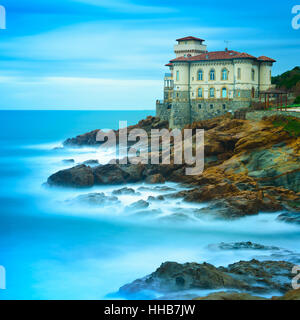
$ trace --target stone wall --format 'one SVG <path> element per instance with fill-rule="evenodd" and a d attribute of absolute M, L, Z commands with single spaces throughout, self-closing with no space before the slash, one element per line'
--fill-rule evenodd
<path fill-rule="evenodd" d="M 266 116 L 281 115 L 289 116 L 298 117 L 300 118 L 300 112 L 286 111 L 267 111 L 261 110 L 263 111 L 250 111 L 246 113 L 246 120 L 250 120 L 259 121 L 264 117 Z"/>
<path fill-rule="evenodd" d="M 156 104 L 156 116 L 160 118 L 161 120 L 168 121 L 170 120 L 171 108 L 171 103 L 166 103 L 159 101 L 157 101 Z"/>

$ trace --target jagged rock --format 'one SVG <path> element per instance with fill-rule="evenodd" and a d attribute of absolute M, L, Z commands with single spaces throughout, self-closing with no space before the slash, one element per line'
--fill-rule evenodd
<path fill-rule="evenodd" d="M 165 200 L 164 196 L 161 195 L 156 197 L 150 196 L 148 197 L 147 201 L 164 201 Z"/>
<path fill-rule="evenodd" d="M 130 294 L 143 290 L 149 290 L 164 293 L 185 290 L 198 288 L 199 289 L 208 289 L 231 288 L 242 288 L 247 287 L 247 284 L 239 280 L 235 279 L 214 267 L 213 265 L 205 263 L 201 264 L 191 263 L 180 264 L 175 262 L 165 262 L 153 273 L 141 279 L 135 280 L 135 281 L 120 288 L 119 293 Z"/>
<path fill-rule="evenodd" d="M 287 212 L 289 213 L 284 213 L 279 215 L 277 218 L 278 220 L 290 223 L 300 224 L 300 212 Z"/>
<path fill-rule="evenodd" d="M 125 187 L 117 190 L 113 190 L 115 191 L 111 192 L 115 195 L 140 195 L 140 193 L 135 192 L 135 190 L 131 188 Z"/>
<path fill-rule="evenodd" d="M 271 292 L 275 290 L 285 292 L 290 289 L 292 276 L 291 271 L 294 265 L 288 262 L 280 261 L 259 261 L 254 259 L 250 261 L 242 261 L 232 264 L 227 267 L 221 267 L 217 268 L 210 264 L 206 263 L 199 264 L 197 263 L 187 263 L 181 264 L 174 262 L 165 262 L 153 273 L 143 278 L 136 280 L 129 284 L 125 285 L 119 289 L 119 293 L 125 295 L 135 294 L 139 292 L 147 290 L 162 293 L 172 293 L 186 290 L 197 289 L 220 289 L 225 288 L 256 292 Z"/>
<path fill-rule="evenodd" d="M 293 276 L 291 271 L 294 265 L 292 263 L 283 261 L 259 261 L 255 259 L 250 260 L 252 261 L 242 261 L 228 265 L 228 268 L 220 267 L 219 269 L 243 281 L 247 281 L 248 284 L 255 287 L 259 286 L 263 287 L 269 291 L 273 289 L 281 292 L 285 292 L 291 288 L 291 283 Z"/>
<path fill-rule="evenodd" d="M 93 172 L 95 179 L 95 184 L 100 185 L 114 185 L 123 184 L 129 182 L 130 178 L 130 176 L 128 173 L 121 169 L 119 165 L 115 164 L 107 164 L 109 165 L 100 166 L 93 168 Z"/>
<path fill-rule="evenodd" d="M 130 210 L 135 210 L 144 209 L 149 207 L 149 203 L 147 201 L 143 200 L 138 200 L 140 201 L 135 202 L 128 206 L 126 208 Z"/>
<path fill-rule="evenodd" d="M 83 165 L 79 165 L 72 168 L 64 170 L 62 170 L 50 176 L 47 181 L 48 185 L 64 186 L 69 187 L 89 187 L 94 185 L 94 177 L 92 169 L 90 167 Z"/>
<path fill-rule="evenodd" d="M 243 250 L 247 249 L 252 250 L 279 250 L 281 249 L 275 246 L 267 246 L 255 243 L 250 242 L 252 241 L 246 241 L 248 242 L 244 242 L 226 243 L 222 242 L 218 244 L 213 244 L 208 246 L 208 248 L 212 249 L 229 250 Z"/>
<path fill-rule="evenodd" d="M 99 165 L 99 161 L 97 160 L 86 160 L 88 161 L 84 161 L 83 164 L 88 165 L 94 166 Z"/>
<path fill-rule="evenodd" d="M 145 180 L 146 183 L 151 184 L 161 184 L 165 183 L 165 178 L 160 174 L 156 174 L 148 176 Z"/>
<path fill-rule="evenodd" d="M 155 186 L 154 189 L 155 190 L 163 192 L 176 191 L 176 189 L 171 187 L 165 186 Z"/>
<path fill-rule="evenodd" d="M 75 198 L 75 200 L 81 203 L 86 203 L 90 205 L 99 206 L 115 205 L 120 203 L 120 202 L 117 197 L 113 196 L 107 196 L 103 193 L 91 193 L 87 194 L 81 195 Z"/>

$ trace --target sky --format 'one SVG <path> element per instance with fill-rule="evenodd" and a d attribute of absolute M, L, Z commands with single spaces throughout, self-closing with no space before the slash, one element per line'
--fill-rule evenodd
<path fill-rule="evenodd" d="M 168 70 L 164 65 L 174 58 L 173 47 L 177 38 L 191 35 L 205 39 L 209 51 L 224 50 L 225 46 L 224 40 L 229 40 L 229 49 L 249 53 L 256 56 L 265 55 L 277 60 L 273 68 L 273 74 L 279 74 L 300 64 L 300 29 L 294 30 L 291 23 L 293 17 L 292 10 L 297 1 L 281 0 L 223 1 L 179 0 L 27 0 L 0 0 L 0 5 L 4 6 L 6 11 L 6 29 L 0 31 L 0 109 L 82 109 L 86 110 L 103 109 L 154 109 L 156 99 L 163 99 L 163 76 Z"/>

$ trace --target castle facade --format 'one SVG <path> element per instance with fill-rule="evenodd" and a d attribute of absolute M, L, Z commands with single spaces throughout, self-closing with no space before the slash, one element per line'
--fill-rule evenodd
<path fill-rule="evenodd" d="M 176 58 L 172 60 L 166 65 L 170 71 L 164 75 L 164 101 L 157 100 L 156 105 L 156 114 L 163 120 L 168 120 L 171 128 L 181 128 L 194 121 L 207 119 L 242 108 L 249 107 L 253 101 L 257 101 L 260 92 L 265 91 L 271 88 L 271 72 L 273 63 L 277 61 L 265 56 L 255 57 L 249 54 L 226 49 L 222 51 L 209 52 L 204 42 L 205 40 L 193 37 L 184 37 L 176 40 L 175 50 Z"/>

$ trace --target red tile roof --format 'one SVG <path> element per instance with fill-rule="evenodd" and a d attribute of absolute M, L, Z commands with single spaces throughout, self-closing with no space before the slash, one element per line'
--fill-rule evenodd
<path fill-rule="evenodd" d="M 206 41 L 203 39 L 198 38 L 191 36 L 186 37 L 177 39 L 175 40 L 177 41 L 187 41 L 191 40 L 202 41 Z"/>
<path fill-rule="evenodd" d="M 261 56 L 257 58 L 259 61 L 266 61 L 275 62 L 277 61 L 273 59 L 265 56 Z"/>
<path fill-rule="evenodd" d="M 209 52 L 203 53 L 199 55 L 190 57 L 184 57 L 184 56 L 176 58 L 170 61 L 171 63 L 179 61 L 199 61 L 220 60 L 225 60 L 240 59 L 238 58 L 245 59 L 252 59 L 261 61 L 265 61 L 276 62 L 276 61 L 270 58 L 262 56 L 258 58 L 249 54 L 245 53 L 241 53 L 236 51 L 229 50 L 227 51 L 219 51 Z"/>
<path fill-rule="evenodd" d="M 173 63 L 169 63 L 164 66 L 173 66 Z"/>

